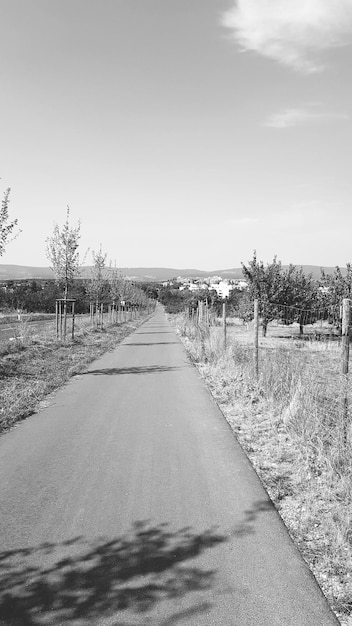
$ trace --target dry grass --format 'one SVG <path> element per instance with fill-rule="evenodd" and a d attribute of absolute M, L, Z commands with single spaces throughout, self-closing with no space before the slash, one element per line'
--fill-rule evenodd
<path fill-rule="evenodd" d="M 33 413 L 38 407 L 40 401 L 49 393 L 61 386 L 72 376 L 84 370 L 90 362 L 105 352 L 113 348 L 126 336 L 133 332 L 143 319 L 106 327 L 104 331 L 90 330 L 88 321 L 82 321 L 78 326 L 75 339 L 65 342 L 57 342 L 54 337 L 54 329 L 46 330 L 39 332 L 23 321 L 19 326 L 16 338 L 12 341 L 6 342 L 0 346 L 0 432 L 6 431 L 16 423 Z"/>
<path fill-rule="evenodd" d="M 334 342 L 301 341 L 281 338 L 272 333 L 267 339 L 261 339 L 259 381 L 255 379 L 251 329 L 234 325 L 228 329 L 228 348 L 224 353 L 222 328 L 196 330 L 184 316 L 175 316 L 173 320 L 191 356 L 202 374 L 286 524 L 292 537 L 312 570 L 336 614 L 344 626 L 352 626 L 352 446 L 351 415 L 345 416 L 343 400 L 347 383 L 340 374 L 340 357 L 338 344 Z M 349 383 L 348 397 L 352 389 Z"/>

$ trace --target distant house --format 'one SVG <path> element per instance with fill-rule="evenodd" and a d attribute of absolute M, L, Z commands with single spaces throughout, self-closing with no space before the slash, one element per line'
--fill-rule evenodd
<path fill-rule="evenodd" d="M 248 282 L 245 280 L 237 280 L 233 282 L 235 283 L 234 284 L 235 288 L 242 291 L 248 288 Z"/>
<path fill-rule="evenodd" d="M 220 281 L 219 283 L 213 284 L 211 285 L 212 289 L 216 291 L 217 295 L 221 298 L 228 298 L 231 290 L 235 287 L 227 282 L 229 281 Z"/>

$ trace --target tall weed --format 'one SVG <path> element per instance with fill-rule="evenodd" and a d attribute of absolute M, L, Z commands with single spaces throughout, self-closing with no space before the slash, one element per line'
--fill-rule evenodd
<path fill-rule="evenodd" d="M 223 343 L 223 330 L 217 327 L 198 329 L 183 315 L 173 317 L 173 322 L 179 330 L 191 357 L 208 383 L 211 390 L 283 518 L 291 534 L 317 578 L 342 624 L 352 625 L 352 428 L 351 411 L 346 408 L 352 401 L 352 385 L 340 372 L 339 352 L 336 343 L 278 341 L 275 346 L 269 342 L 261 345 L 259 360 L 259 380 L 255 375 L 253 347 L 229 332 L 226 352 Z"/>

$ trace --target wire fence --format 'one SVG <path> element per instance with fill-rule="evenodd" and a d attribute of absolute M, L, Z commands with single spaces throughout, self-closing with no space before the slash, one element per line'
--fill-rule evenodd
<path fill-rule="evenodd" d="M 225 302 L 220 316 L 204 302 L 194 310 L 187 309 L 175 322 L 192 358 L 196 363 L 280 512 L 332 604 L 346 615 L 351 615 L 352 499 L 352 388 L 349 370 L 350 302 L 346 301 L 335 307 L 307 309 L 257 301 L 252 303 L 252 311 L 241 319 L 227 314 Z"/>
<path fill-rule="evenodd" d="M 268 302 L 253 301 L 252 319 L 246 322 L 232 315 L 227 317 L 226 306 L 224 302 L 221 317 L 204 302 L 199 302 L 196 309 L 188 309 L 184 312 L 182 333 L 192 341 L 195 360 L 207 362 L 225 357 L 236 366 L 245 366 L 245 375 L 267 395 L 275 399 L 286 419 L 293 419 L 299 411 L 306 413 L 312 421 L 317 420 L 323 431 L 326 425 L 328 433 L 332 423 L 339 432 L 339 437 L 346 442 L 349 436 L 352 440 L 351 425 L 352 387 L 349 371 L 350 316 L 350 300 L 344 300 L 339 306 L 308 309 Z"/>

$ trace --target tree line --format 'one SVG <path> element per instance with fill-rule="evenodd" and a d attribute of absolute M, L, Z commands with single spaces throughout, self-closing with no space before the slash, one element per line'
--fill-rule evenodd
<path fill-rule="evenodd" d="M 55 313 L 55 300 L 62 298 L 62 290 L 55 280 L 37 280 L 8 280 L 0 290 L 0 309 L 4 312 L 19 310 L 28 312 Z M 133 306 L 144 306 L 152 297 L 146 284 L 136 285 L 119 277 L 115 279 L 104 279 L 99 287 L 99 302 L 120 304 L 124 302 L 126 307 Z M 75 278 L 70 286 L 69 296 L 75 300 L 75 311 L 79 314 L 89 313 L 92 300 L 91 285 L 91 279 Z"/>
<path fill-rule="evenodd" d="M 269 322 L 273 320 L 280 320 L 285 323 L 298 323 L 302 335 L 304 326 L 307 322 L 312 323 L 319 320 L 333 320 L 336 326 L 340 329 L 339 311 L 343 298 L 351 298 L 352 288 L 352 267 L 348 262 L 345 271 L 337 266 L 330 275 L 321 267 L 319 278 L 314 278 L 311 273 L 305 273 L 302 268 L 290 264 L 287 268 L 283 268 L 281 263 L 275 255 L 272 262 L 265 265 L 262 261 L 258 261 L 255 250 L 252 260 L 246 265 L 242 262 L 242 272 L 248 283 L 245 306 L 242 305 L 242 315 L 251 318 L 253 300 L 258 299 L 259 305 L 259 312 L 264 336 L 265 336 Z M 287 314 L 288 308 L 290 313 L 289 318 Z"/>
<path fill-rule="evenodd" d="M 66 219 L 62 227 L 56 224 L 51 235 L 46 240 L 46 254 L 53 272 L 53 280 L 8 281 L 0 293 L 0 308 L 5 309 L 19 309 L 31 312 L 55 312 L 55 302 L 59 299 L 67 300 L 68 297 L 75 300 L 75 313 L 85 313 L 89 312 L 90 303 L 94 302 L 97 306 L 104 302 L 114 304 L 118 306 L 146 306 L 150 297 L 146 289 L 132 283 L 123 277 L 117 267 L 107 263 L 107 255 L 103 252 L 101 244 L 98 252 L 92 251 L 92 258 L 93 263 L 88 279 L 80 279 L 80 272 L 81 263 L 79 254 L 80 222 L 73 227 L 70 222 L 70 210 L 67 206 Z M 10 188 L 4 194 L 0 214 L 0 257 L 4 252 L 9 242 L 19 234 L 17 219 L 10 221 L 9 212 L 9 204 Z"/>
<path fill-rule="evenodd" d="M 352 298 L 352 266 L 348 262 L 344 271 L 337 266 L 332 274 L 327 274 L 322 268 L 319 280 L 305 273 L 302 268 L 291 264 L 285 269 L 275 255 L 273 261 L 266 264 L 258 260 L 255 250 L 252 258 L 247 264 L 242 263 L 243 274 L 248 283 L 248 290 L 244 292 L 234 289 L 227 300 L 229 312 L 247 321 L 253 318 L 253 300 L 259 300 L 259 310 L 264 336 L 269 322 L 275 319 L 288 323 L 298 322 L 301 334 L 307 319 L 307 310 L 310 314 L 309 320 L 329 318 L 332 310 L 340 306 L 343 298 Z M 51 236 L 46 239 L 46 253 L 55 277 L 55 285 L 48 281 L 44 284 L 33 281 L 11 287 L 0 294 L 0 306 L 49 311 L 57 298 L 65 299 L 69 296 L 76 299 L 76 312 L 84 312 L 90 302 L 110 301 L 118 303 L 142 304 L 153 290 L 141 289 L 123 278 L 116 267 L 109 264 L 101 246 L 98 251 L 92 253 L 93 264 L 90 277 L 86 282 L 79 279 L 80 269 L 79 247 L 80 233 L 80 222 L 75 226 L 70 225 L 70 212 L 67 206 L 65 222 L 61 228 L 56 224 Z M 176 288 L 160 288 L 152 293 L 152 297 L 157 297 L 170 313 L 196 307 L 199 299 L 204 299 L 204 292 L 190 292 Z M 9 220 L 9 201 L 10 189 L 6 189 L 0 211 L 0 258 L 4 252 L 8 243 L 19 234 L 17 220 Z M 207 295 L 211 307 L 219 314 L 223 300 L 211 289 Z M 287 319 L 286 310 L 290 307 L 290 320 Z"/>
<path fill-rule="evenodd" d="M 332 321 L 338 331 L 341 326 L 339 311 L 343 298 L 352 298 L 352 266 L 348 262 L 345 270 L 336 266 L 331 274 L 321 269 L 319 278 L 314 277 L 311 273 L 305 273 L 303 269 L 292 264 L 284 268 L 275 255 L 272 262 L 265 264 L 257 259 L 255 250 L 252 259 L 247 263 L 242 263 L 242 273 L 248 284 L 248 289 L 244 290 L 233 289 L 226 300 L 228 316 L 237 316 L 245 322 L 251 321 L 253 317 L 255 298 L 259 303 L 259 313 L 264 337 L 266 335 L 268 324 L 275 319 L 285 324 L 298 323 L 302 335 L 305 325 L 320 320 Z M 211 290 L 205 292 L 201 290 L 196 291 L 180 290 L 177 285 L 161 288 L 158 297 L 169 313 L 177 313 L 189 309 L 196 309 L 199 301 L 207 299 L 209 307 L 217 315 L 221 315 L 223 299 Z"/>

